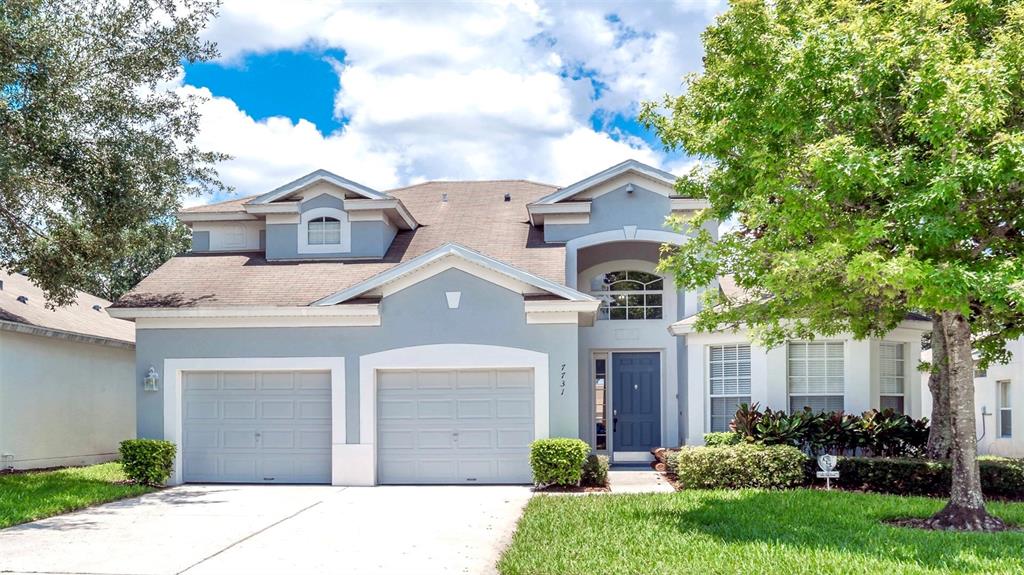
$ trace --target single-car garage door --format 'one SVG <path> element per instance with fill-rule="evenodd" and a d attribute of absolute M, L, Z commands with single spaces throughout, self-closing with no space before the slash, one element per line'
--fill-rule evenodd
<path fill-rule="evenodd" d="M 534 398 L 532 370 L 405 370 L 378 372 L 378 482 L 386 484 L 528 483 L 532 480 L 529 462 L 529 445 L 534 438 Z"/>
<path fill-rule="evenodd" d="M 329 372 L 289 371 L 233 372 L 184 372 L 183 377 L 183 478 L 187 482 L 297 483 L 331 483 L 331 381 Z"/>

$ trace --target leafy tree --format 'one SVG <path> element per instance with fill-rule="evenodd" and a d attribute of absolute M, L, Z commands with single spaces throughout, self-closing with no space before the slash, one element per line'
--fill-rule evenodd
<path fill-rule="evenodd" d="M 200 150 L 194 143 L 198 128 L 197 102 L 160 87 L 178 76 L 182 61 L 202 61 L 216 56 L 215 46 L 198 38 L 201 30 L 215 14 L 217 2 L 205 0 L 3 0 L 0 7 L 0 267 L 26 274 L 45 291 L 51 304 L 69 304 L 76 289 L 94 285 L 98 277 L 109 276 L 108 295 L 117 293 L 128 276 L 111 271 L 122 262 L 154 264 L 148 257 L 172 247 L 177 238 L 161 221 L 178 209 L 182 196 L 222 188 L 213 166 L 225 156 Z M 171 243 L 152 251 L 160 238 Z"/>
<path fill-rule="evenodd" d="M 847 0 L 737 0 L 704 34 L 705 71 L 687 78 L 683 95 L 645 105 L 641 118 L 654 127 L 668 147 L 680 147 L 706 161 L 677 184 L 681 193 L 709 199 L 711 206 L 689 224 L 736 217 L 739 226 L 716 242 L 707 232 L 663 255 L 662 269 L 672 271 L 682 288 L 700 288 L 729 273 L 752 297 L 733 300 L 711 291 L 696 324 L 699 330 L 744 325 L 767 346 L 789 339 L 850 332 L 859 338 L 884 335 L 913 310 L 926 310 L 941 325 L 948 384 L 953 480 L 949 504 L 925 524 L 934 528 L 1001 529 L 1003 523 L 985 513 L 976 460 L 972 336 L 985 361 L 998 355 L 1007 338 L 1019 337 L 1024 295 L 1024 3 L 1010 0 L 885 0 L 874 2 Z"/>
<path fill-rule="evenodd" d="M 89 293 L 112 301 L 116 300 L 153 271 L 172 257 L 188 250 L 191 244 L 191 233 L 188 228 L 173 218 L 164 218 L 125 234 L 126 240 L 130 244 L 125 247 L 124 256 L 116 260 L 106 269 L 95 267 L 90 270 L 84 284 L 79 288 Z"/>

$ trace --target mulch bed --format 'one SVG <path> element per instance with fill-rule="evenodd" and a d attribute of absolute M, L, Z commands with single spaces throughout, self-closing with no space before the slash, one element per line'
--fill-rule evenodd
<path fill-rule="evenodd" d="M 537 493 L 601 493 L 610 492 L 610 488 L 606 486 L 569 486 L 549 485 L 551 486 L 538 487 L 534 487 L 533 491 Z"/>

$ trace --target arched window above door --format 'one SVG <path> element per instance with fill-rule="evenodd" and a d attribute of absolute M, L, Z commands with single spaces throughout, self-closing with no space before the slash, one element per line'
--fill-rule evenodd
<path fill-rule="evenodd" d="M 590 293 L 603 301 L 598 313 L 598 320 L 626 320 L 663 319 L 663 278 L 651 273 L 633 270 L 622 270 L 599 274 L 591 279 Z"/>

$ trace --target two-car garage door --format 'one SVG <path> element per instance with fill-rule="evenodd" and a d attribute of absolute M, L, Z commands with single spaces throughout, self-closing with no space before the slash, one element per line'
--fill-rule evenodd
<path fill-rule="evenodd" d="M 532 370 L 480 370 L 425 370 L 383 371 L 378 373 L 378 482 L 386 484 L 527 483 L 531 481 L 529 462 L 529 445 L 534 437 L 534 400 Z"/>
<path fill-rule="evenodd" d="M 534 385 L 532 369 L 469 369 L 465 370 L 398 370 L 377 372 L 377 482 L 383 484 L 530 483 L 529 445 L 534 438 Z M 192 482 L 287 483 L 331 483 L 331 376 L 327 371 L 196 371 L 182 373 L 183 480 Z"/>
<path fill-rule="evenodd" d="M 331 380 L 329 372 L 297 371 L 229 371 L 225 372 L 186 372 L 182 374 L 183 394 L 183 479 L 188 482 L 302 483 L 331 483 Z"/>

